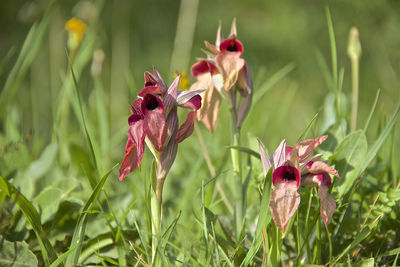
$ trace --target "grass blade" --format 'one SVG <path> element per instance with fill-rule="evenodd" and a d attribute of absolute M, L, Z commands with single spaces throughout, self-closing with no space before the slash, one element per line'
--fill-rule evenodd
<path fill-rule="evenodd" d="M 108 177 L 118 164 L 117 163 L 110 171 L 105 174 L 94 189 L 91 195 L 87 201 L 78 219 L 72 239 L 71 244 L 71 248 L 77 245 L 77 249 L 72 252 L 68 257 L 66 262 L 66 266 L 73 266 L 78 263 L 81 250 L 87 222 L 88 211 L 90 211 L 98 197 Z"/>
<path fill-rule="evenodd" d="M 289 63 L 275 73 L 268 79 L 258 88 L 254 94 L 253 99 L 253 105 L 256 105 L 259 100 L 263 97 L 266 92 L 270 90 L 273 86 L 281 80 L 287 75 L 295 68 L 295 64 L 293 63 Z"/>
<path fill-rule="evenodd" d="M 364 129 L 365 134 L 367 130 L 372 117 L 374 112 L 375 112 L 376 107 L 380 94 L 380 90 L 379 88 L 376 94 L 374 102 L 368 117 L 365 124 Z"/>
<path fill-rule="evenodd" d="M 11 184 L 2 177 L 0 175 L 0 187 L 1 191 L 6 193 L 10 198 L 14 200 L 22 212 L 34 231 L 38 240 L 42 254 L 43 259 L 47 266 L 52 261 L 57 260 L 57 256 L 49 240 L 47 239 L 46 234 L 43 230 L 41 223 L 40 216 L 35 208 L 29 200 L 17 189 Z"/>

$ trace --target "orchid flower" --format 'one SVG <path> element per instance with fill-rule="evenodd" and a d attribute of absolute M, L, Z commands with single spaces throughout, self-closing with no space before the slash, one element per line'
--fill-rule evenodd
<path fill-rule="evenodd" d="M 131 106 L 131 110 L 132 114 L 128 120 L 129 125 L 128 136 L 125 152 L 125 157 L 121 165 L 119 172 L 119 180 L 123 180 L 129 173 L 135 170 L 136 166 L 140 167 L 141 161 L 143 157 L 146 143 L 156 158 L 158 167 L 157 179 L 164 180 L 176 156 L 177 150 L 177 145 L 192 134 L 194 125 L 195 113 L 201 106 L 201 98 L 200 94 L 203 90 L 189 91 L 179 91 L 178 88 L 180 76 L 176 78 L 168 89 L 168 87 L 156 69 L 154 69 L 153 74 L 145 72 L 145 87 L 138 93 L 138 98 Z M 184 122 L 178 127 L 177 105 L 191 110 L 188 114 Z"/>
<path fill-rule="evenodd" d="M 212 132 L 215 130 L 218 118 L 218 113 L 221 101 L 221 94 L 229 99 L 231 103 L 231 107 L 235 115 L 236 121 L 235 120 L 236 127 L 240 128 L 242 123 L 250 108 L 253 90 L 252 80 L 245 61 L 241 56 L 243 52 L 243 44 L 237 39 L 236 22 L 234 19 L 231 28 L 231 33 L 227 39 L 223 39 L 220 24 L 218 29 L 216 43 L 213 45 L 205 41 L 205 45 L 211 51 L 206 51 L 207 58 L 198 58 L 198 62 L 191 67 L 192 76 L 196 78 L 197 82 L 192 85 L 190 90 L 196 90 L 199 88 L 205 88 L 206 90 L 203 96 L 204 100 L 203 106 L 198 114 L 198 119 Z M 243 99 L 241 103 L 237 103 L 237 91 Z"/>
<path fill-rule="evenodd" d="M 331 185 L 331 179 L 329 173 L 339 178 L 338 173 L 334 168 L 319 160 L 323 155 L 319 154 L 312 157 L 310 153 L 329 137 L 326 135 L 313 139 L 309 139 L 298 143 L 293 147 L 286 146 L 285 140 L 283 140 L 271 158 L 268 157 L 260 140 L 259 147 L 264 173 L 266 175 L 269 169 L 273 167 L 272 182 L 275 188 L 271 193 L 270 206 L 272 217 L 276 225 L 284 232 L 290 219 L 294 214 L 297 209 L 300 202 L 300 196 L 297 191 L 301 185 L 305 187 L 319 186 L 318 194 L 321 200 L 320 210 L 321 216 L 325 225 L 329 223 L 336 206 L 334 199 L 328 192 Z"/>

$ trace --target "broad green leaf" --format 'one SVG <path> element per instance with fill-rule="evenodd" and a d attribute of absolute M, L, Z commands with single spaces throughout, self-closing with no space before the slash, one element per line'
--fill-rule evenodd
<path fill-rule="evenodd" d="M 67 258 L 66 265 L 67 267 L 79 263 L 79 258 L 82 247 L 83 239 L 84 239 L 87 222 L 88 211 L 92 208 L 104 185 L 104 184 L 111 173 L 118 164 L 117 163 L 110 171 L 105 174 L 94 189 L 90 197 L 87 201 L 78 219 L 74 232 L 71 243 L 71 248 L 76 245 L 78 245 L 77 249 L 72 252 Z"/>
<path fill-rule="evenodd" d="M 56 143 L 52 143 L 45 148 L 39 159 L 30 164 L 26 172 L 28 173 L 31 178 L 35 179 L 40 177 L 48 171 L 53 164 L 58 148 L 57 144 Z"/>
<path fill-rule="evenodd" d="M 62 191 L 58 189 L 50 187 L 49 187 L 45 189 L 35 198 L 35 202 L 39 205 L 42 221 L 45 222 L 54 214 L 57 212 L 60 201 L 62 197 Z"/>
<path fill-rule="evenodd" d="M 30 251 L 27 243 L 23 242 L 11 242 L 6 240 L 2 240 L 0 244 L 0 266 L 25 267 L 31 267 L 38 266 L 38 261 L 34 253 Z"/>
<path fill-rule="evenodd" d="M 336 180 L 335 187 L 338 194 L 338 199 L 339 199 L 348 192 L 351 188 L 354 182 L 360 174 L 359 172 L 361 165 L 365 159 L 365 155 L 367 152 L 367 141 L 364 132 L 361 130 L 359 130 L 350 134 L 339 144 L 334 153 L 334 162 L 335 166 L 338 171 L 341 178 Z"/>
<path fill-rule="evenodd" d="M 46 236 L 46 233 L 43 231 L 41 223 L 39 214 L 30 201 L 11 184 L 2 177 L 0 175 L 0 187 L 1 191 L 5 192 L 8 196 L 16 202 L 22 212 L 34 231 L 38 240 L 41 250 L 43 259 L 47 265 L 52 261 L 56 259 L 57 255 Z"/>

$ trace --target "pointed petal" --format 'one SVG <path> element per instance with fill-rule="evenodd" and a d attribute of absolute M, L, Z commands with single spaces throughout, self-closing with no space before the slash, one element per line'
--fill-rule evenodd
<path fill-rule="evenodd" d="M 180 80 L 180 76 L 179 76 L 175 78 L 173 82 L 168 89 L 168 90 L 163 100 L 164 105 L 165 115 L 168 116 L 168 115 L 173 108 L 176 107 L 177 103 L 177 101 L 178 89 Z"/>
<path fill-rule="evenodd" d="M 313 151 L 316 148 L 327 139 L 328 135 L 324 135 L 326 136 L 322 136 L 315 139 L 308 139 L 300 142 L 295 145 L 295 147 L 298 152 L 299 160 L 301 161 L 308 157 Z"/>
<path fill-rule="evenodd" d="M 201 103 L 202 97 L 199 95 L 206 90 L 204 89 L 200 90 L 190 91 L 179 91 L 178 93 L 177 100 L 177 104 L 182 107 L 187 108 L 194 110 L 196 110 L 200 109 L 202 102 Z"/>
<path fill-rule="evenodd" d="M 218 48 L 206 41 L 204 41 L 205 45 L 209 50 L 215 54 L 219 53 L 219 52 Z"/>
<path fill-rule="evenodd" d="M 156 81 L 163 91 L 166 92 L 168 89 L 168 87 L 158 71 L 154 66 L 153 69 L 153 76 Z"/>
<path fill-rule="evenodd" d="M 137 157 L 136 148 L 132 140 L 128 139 L 125 150 L 125 156 L 119 170 L 119 180 L 122 181 L 130 172 L 134 171 L 137 165 Z"/>
<path fill-rule="evenodd" d="M 258 142 L 260 153 L 262 165 L 263 167 L 264 175 L 265 177 L 272 165 L 272 163 L 269 158 L 266 152 L 262 143 L 258 138 Z"/>
<path fill-rule="evenodd" d="M 336 208 L 336 204 L 334 198 L 328 193 L 329 188 L 325 186 L 321 185 L 319 188 L 318 192 L 320 199 L 320 211 L 321 217 L 325 225 L 329 224 L 331 220 L 333 214 Z"/>
<path fill-rule="evenodd" d="M 271 192 L 270 207 L 271 214 L 276 226 L 284 233 L 286 230 L 287 225 L 290 219 L 294 214 L 298 207 L 300 202 L 300 196 L 297 191 L 297 187 L 294 184 L 278 183 L 275 189 Z"/>
<path fill-rule="evenodd" d="M 158 86 L 158 84 L 155 78 L 151 73 L 146 71 L 144 74 L 145 86 L 145 87 L 152 86 Z"/>
<path fill-rule="evenodd" d="M 286 160 L 286 156 L 285 152 L 286 148 L 286 143 L 285 139 L 283 139 L 278 147 L 275 151 L 272 156 L 272 160 L 274 165 L 274 169 L 275 169 L 282 165 Z"/>
<path fill-rule="evenodd" d="M 230 37 L 231 37 L 235 36 L 236 38 L 237 34 L 236 23 L 236 18 L 234 18 L 231 25 Z"/>
<path fill-rule="evenodd" d="M 128 135 L 130 140 L 132 140 L 132 141 L 136 147 L 137 155 L 137 164 L 140 169 L 141 160 L 143 158 L 145 146 L 145 138 L 144 119 L 142 119 L 134 121 L 135 117 L 137 117 L 137 115 L 131 115 L 129 119 L 129 123 L 130 127 L 128 131 Z"/>
<path fill-rule="evenodd" d="M 216 42 L 215 46 L 218 47 L 219 47 L 222 39 L 223 39 L 221 27 L 222 27 L 221 25 L 221 21 L 219 21 L 219 23 L 217 33 Z"/>
<path fill-rule="evenodd" d="M 204 88 L 207 90 L 201 94 L 202 100 L 201 106 L 197 113 L 197 119 L 203 123 L 210 131 L 212 133 L 213 133 L 217 125 L 219 109 L 221 104 L 221 97 L 218 91 L 214 88 L 212 79 L 210 73 L 200 75 L 196 78 L 199 80 L 191 86 L 190 91 L 196 91 L 200 88 Z"/>
<path fill-rule="evenodd" d="M 189 112 L 184 123 L 182 124 L 178 130 L 176 137 L 176 143 L 180 143 L 181 142 L 185 139 L 191 135 L 194 129 L 194 121 L 196 117 L 196 112 L 194 111 L 190 112 Z"/>
<path fill-rule="evenodd" d="M 166 137 L 166 119 L 165 119 L 163 103 L 161 101 L 158 97 L 151 94 L 147 94 L 144 98 L 142 104 L 142 108 L 144 115 L 144 130 L 146 134 L 156 149 L 156 150 L 161 151 Z"/>
<path fill-rule="evenodd" d="M 333 175 L 339 178 L 340 177 L 336 169 L 331 166 L 330 166 L 324 162 L 320 161 L 315 161 L 317 162 L 312 162 L 311 167 L 308 168 L 309 172 L 313 174 L 326 173 L 332 174 Z"/>

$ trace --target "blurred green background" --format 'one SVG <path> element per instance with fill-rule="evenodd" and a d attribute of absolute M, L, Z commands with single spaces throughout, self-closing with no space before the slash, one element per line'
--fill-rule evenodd
<path fill-rule="evenodd" d="M 360 112 L 359 125 L 364 121 L 378 88 L 382 88 L 380 105 L 384 111 L 392 111 L 399 96 L 400 40 L 398 32 L 400 25 L 400 3 L 396 1 L 296 1 L 198 1 L 194 0 L 174 1 L 137 1 L 119 0 L 115 1 L 56 1 L 44 39 L 21 86 L 15 103 L 18 103 L 23 120 L 21 133 L 33 128 L 44 144 L 49 140 L 52 121 L 51 104 L 55 100 L 62 81 L 59 74 L 66 71 L 66 34 L 64 23 L 73 16 L 81 18 L 91 27 L 96 28 L 94 47 L 103 49 L 105 53 L 104 68 L 102 78 L 111 110 L 113 131 L 119 131 L 121 127 L 126 127 L 126 119 L 129 113 L 128 106 L 142 85 L 143 73 L 156 66 L 167 80 L 171 81 L 173 70 L 183 71 L 195 62 L 195 57 L 205 56 L 199 49 L 204 48 L 203 39 L 214 43 L 218 21 L 222 21 L 225 37 L 229 32 L 231 20 L 237 18 L 238 36 L 245 46 L 244 55 L 254 76 L 261 82 L 289 63 L 294 63 L 295 69 L 280 82 L 254 107 L 251 115 L 256 118 L 263 114 L 255 126 L 250 119 L 246 124 L 255 134 L 278 142 L 283 136 L 293 141 L 311 118 L 321 108 L 328 89 L 316 55 L 320 51 L 330 67 L 330 50 L 325 11 L 326 5 L 330 8 L 335 30 L 338 53 L 338 66 L 344 68 L 343 92 L 349 96 L 351 87 L 349 62 L 346 52 L 349 28 L 355 26 L 359 29 L 362 47 L 360 86 Z M 26 35 L 33 23 L 40 18 L 49 6 L 49 1 L 0 1 L 0 58 L 10 55 L 12 63 L 16 57 Z M 80 81 L 82 91 L 89 97 L 91 79 L 90 75 L 83 75 Z M 1 81 L 4 85 L 4 74 L 10 70 L 13 64 L 2 64 L 3 76 Z M 90 58 L 82 71 L 88 74 L 90 67 Z M 179 18 L 184 26 L 177 30 Z M 285 103 L 291 107 L 287 110 L 281 107 Z M 179 44 L 174 54 L 174 41 Z M 175 41 L 179 33 L 182 40 Z M 285 102 L 289 94 L 290 99 Z"/>

